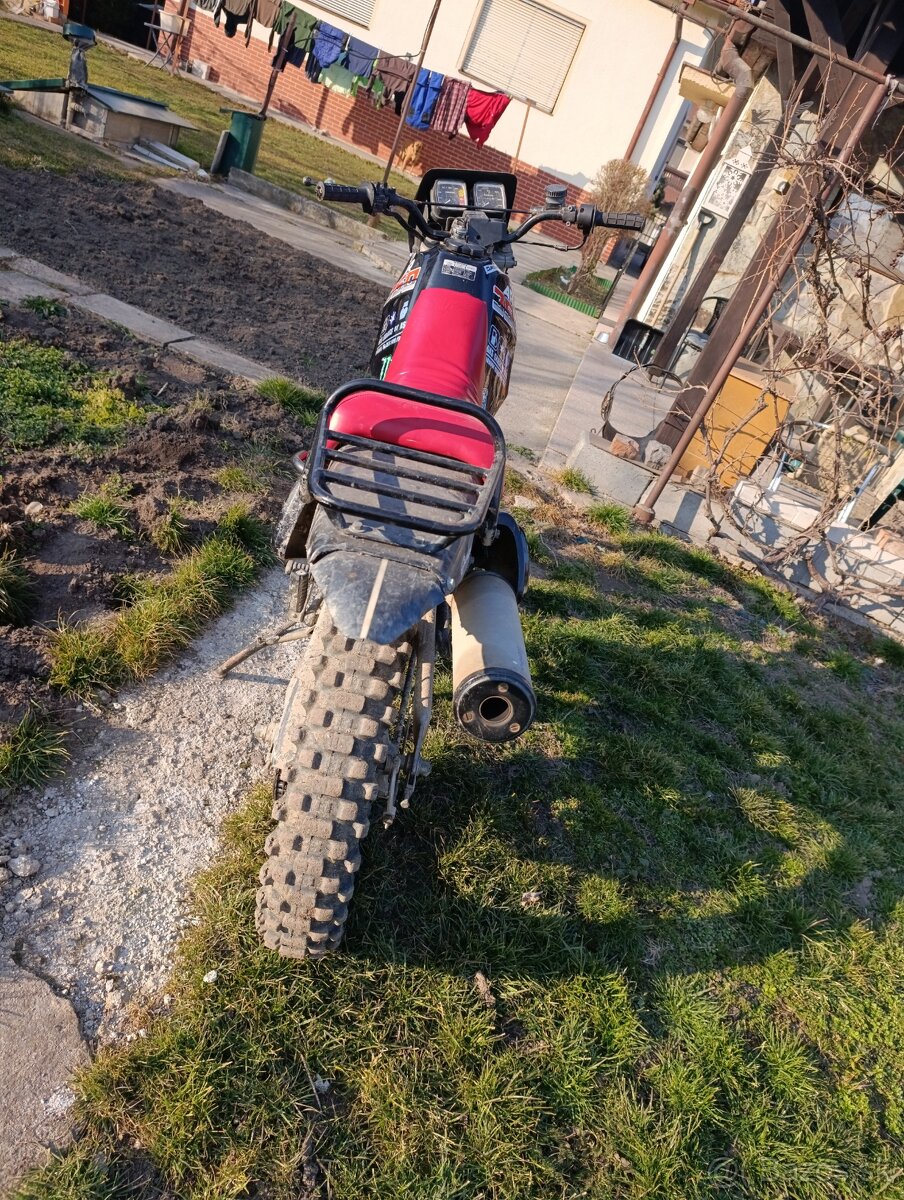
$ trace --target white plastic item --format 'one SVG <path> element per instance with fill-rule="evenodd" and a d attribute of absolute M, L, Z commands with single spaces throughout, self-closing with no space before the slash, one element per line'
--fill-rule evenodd
<path fill-rule="evenodd" d="M 60 18 L 60 7 L 59 0 L 43 0 L 43 15 L 45 19 L 57 22 Z"/>
<path fill-rule="evenodd" d="M 171 33 L 183 33 L 183 28 L 185 19 L 176 13 L 161 12 L 159 15 L 159 21 L 161 30 Z"/>

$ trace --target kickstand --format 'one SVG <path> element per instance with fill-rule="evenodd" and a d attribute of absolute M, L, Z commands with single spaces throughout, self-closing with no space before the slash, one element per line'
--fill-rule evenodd
<path fill-rule="evenodd" d="M 219 665 L 216 670 L 219 675 L 224 676 L 241 663 L 264 648 L 285 642 L 309 639 L 311 632 L 310 628 L 298 626 L 297 622 L 293 622 L 284 626 L 279 627 L 274 633 L 268 636 L 263 636 L 245 647 Z"/>

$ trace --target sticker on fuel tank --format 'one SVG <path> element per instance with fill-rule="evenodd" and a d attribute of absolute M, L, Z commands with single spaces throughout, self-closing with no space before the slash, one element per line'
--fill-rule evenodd
<path fill-rule="evenodd" d="M 511 351 L 505 339 L 500 334 L 499 330 L 494 326 L 490 328 L 486 354 L 486 364 L 502 380 L 503 386 L 507 385 L 512 358 Z"/>
<path fill-rule="evenodd" d="M 447 259 L 442 262 L 441 273 L 447 275 L 466 280 L 473 280 L 476 278 L 477 270 L 476 264 L 462 263 L 451 259 Z"/>
<path fill-rule="evenodd" d="M 390 298 L 397 296 L 409 290 L 413 289 L 419 277 L 421 268 L 417 266 L 406 271 L 398 280 L 389 294 Z"/>
<path fill-rule="evenodd" d="M 498 285 L 494 285 L 493 290 L 493 309 L 510 325 L 514 328 L 514 317 L 511 288 L 508 283 L 503 290 Z"/>

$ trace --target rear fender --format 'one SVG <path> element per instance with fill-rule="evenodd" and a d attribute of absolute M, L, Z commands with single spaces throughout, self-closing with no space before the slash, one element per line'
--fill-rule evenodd
<path fill-rule="evenodd" d="M 340 632 L 353 639 L 366 639 L 385 645 L 396 641 L 454 590 L 467 571 L 471 558 L 472 538 L 468 536 L 427 548 L 414 539 L 415 546 L 407 546 L 385 537 L 363 536 L 351 529 L 342 517 L 318 506 L 307 534 L 306 553 L 311 573 Z"/>

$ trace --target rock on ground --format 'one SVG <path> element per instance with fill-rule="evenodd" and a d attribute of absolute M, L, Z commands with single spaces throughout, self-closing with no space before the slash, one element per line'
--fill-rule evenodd
<path fill-rule="evenodd" d="M 298 642 L 263 650 L 221 681 L 215 666 L 264 631 L 285 622 L 286 578 L 275 569 L 177 659 L 145 684 L 122 690 L 108 703 L 95 729 L 74 752 L 65 778 L 6 804 L 0 815 L 0 860 L 22 858 L 41 864 L 36 873 L 17 878 L 11 871 L 0 887 L 0 947 L 72 1000 L 87 1039 L 107 1040 L 121 1033 L 129 1001 L 149 997 L 166 983 L 176 942 L 189 920 L 187 900 L 191 880 L 215 855 L 222 818 L 235 808 L 263 768 L 263 751 L 253 731 L 279 716 L 286 682 L 303 645 Z"/>
<path fill-rule="evenodd" d="M 11 960 L 0 960 L 0 1145 L 0 1195 L 8 1195 L 25 1170 L 45 1162 L 52 1149 L 64 1146 L 71 1137 L 71 1110 L 75 1097 L 69 1085 L 74 1072 L 88 1063 L 89 1058 L 72 1005 L 55 994 L 47 983 L 14 965 Z"/>

